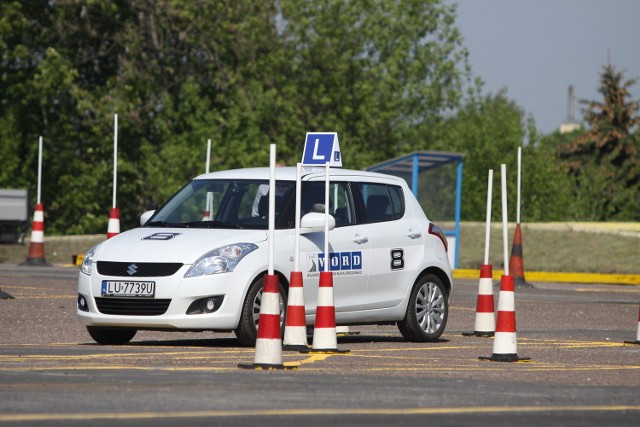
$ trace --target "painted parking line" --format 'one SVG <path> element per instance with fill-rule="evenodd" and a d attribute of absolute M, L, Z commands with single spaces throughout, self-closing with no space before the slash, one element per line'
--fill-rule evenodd
<path fill-rule="evenodd" d="M 558 406 L 514 406 L 510 407 L 494 406 L 430 408 L 346 408 L 340 409 L 326 408 L 250 410 L 214 410 L 192 411 L 167 411 L 129 412 L 107 413 L 103 412 L 87 413 L 53 413 L 29 414 L 25 413 L 11 414 L 0 414 L 0 421 L 11 422 L 102 420 L 132 420 L 173 418 L 174 419 L 199 418 L 260 417 L 307 416 L 340 415 L 344 416 L 351 415 L 446 415 L 469 414 L 506 414 L 529 413 L 586 412 L 619 412 L 640 411 L 640 405 L 560 405 Z"/>

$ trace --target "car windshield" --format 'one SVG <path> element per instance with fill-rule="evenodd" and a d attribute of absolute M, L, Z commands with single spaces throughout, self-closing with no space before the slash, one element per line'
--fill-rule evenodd
<path fill-rule="evenodd" d="M 185 186 L 154 214 L 144 226 L 149 227 L 221 228 L 254 229 L 268 229 L 268 204 L 269 184 L 268 180 L 194 180 Z M 289 225 L 289 219 L 281 217 L 286 208 L 290 204 L 295 192 L 295 182 L 283 181 L 276 181 L 276 227 Z"/>

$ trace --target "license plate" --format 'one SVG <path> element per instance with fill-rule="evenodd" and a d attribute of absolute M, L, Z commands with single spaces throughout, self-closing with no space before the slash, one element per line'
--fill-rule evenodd
<path fill-rule="evenodd" d="M 102 288 L 101 292 L 102 296 L 123 297 L 154 297 L 155 291 L 155 282 L 151 281 L 144 282 L 140 281 L 106 281 L 102 281 Z"/>

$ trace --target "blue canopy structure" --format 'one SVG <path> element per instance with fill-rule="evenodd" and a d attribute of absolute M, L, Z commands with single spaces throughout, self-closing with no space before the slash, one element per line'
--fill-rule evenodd
<path fill-rule="evenodd" d="M 453 221 L 454 230 L 444 230 L 450 245 L 449 258 L 454 269 L 458 267 L 462 182 L 463 154 L 450 152 L 428 151 L 419 151 L 399 157 L 371 166 L 367 170 L 398 176 L 406 180 L 415 196 L 432 220 Z"/>

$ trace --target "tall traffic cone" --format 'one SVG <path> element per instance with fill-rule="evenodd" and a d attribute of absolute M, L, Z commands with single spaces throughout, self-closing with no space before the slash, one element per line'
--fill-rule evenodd
<path fill-rule="evenodd" d="M 493 293 L 492 266 L 489 264 L 482 264 L 480 270 L 480 275 L 478 292 L 476 309 L 475 326 L 474 332 L 470 333 L 463 333 L 464 336 L 468 336 L 489 337 L 494 336 L 495 330 L 495 314 Z"/>
<path fill-rule="evenodd" d="M 282 346 L 280 326 L 280 318 L 279 287 L 277 274 L 265 274 L 260 309 L 260 313 L 254 357 L 254 363 L 249 365 L 245 364 L 239 364 L 238 367 L 246 369 L 295 369 L 298 367 L 292 366 L 284 366 L 282 363 Z"/>
<path fill-rule="evenodd" d="M 501 280 L 496 327 L 495 332 L 493 350 L 493 355 L 490 357 L 480 357 L 481 360 L 487 360 L 499 362 L 508 362 L 527 361 L 531 358 L 519 358 L 517 354 L 517 341 L 516 326 L 515 303 L 514 292 L 515 288 L 514 277 L 509 275 L 502 275 Z"/>
<path fill-rule="evenodd" d="M 337 349 L 337 340 L 335 316 L 334 296 L 333 291 L 333 277 L 331 272 L 323 270 L 320 274 L 315 322 L 313 334 L 312 349 L 300 350 L 304 352 L 333 353 L 345 353 L 350 351 Z"/>
<path fill-rule="evenodd" d="M 35 207 L 32 226 L 31 239 L 26 261 L 20 265 L 39 266 L 50 266 L 50 264 L 46 262 L 43 237 L 44 239 L 44 209 L 43 204 L 37 203 Z"/>
<path fill-rule="evenodd" d="M 515 231 L 511 254 L 509 261 L 509 272 L 514 278 L 516 286 L 526 286 L 530 287 L 533 286 L 526 281 L 524 275 L 522 240 L 521 227 L 520 223 L 517 223 Z"/>
<path fill-rule="evenodd" d="M 120 233 L 120 219 L 119 221 L 120 212 L 119 208 L 113 207 L 110 209 L 107 235 L 107 239 L 111 238 L 115 236 Z"/>
<path fill-rule="evenodd" d="M 639 308 L 638 323 L 637 332 L 635 341 L 624 341 L 625 344 L 633 344 L 640 345 L 640 310 Z"/>
<path fill-rule="evenodd" d="M 305 307 L 304 302 L 303 283 L 302 272 L 298 271 L 291 271 L 290 280 L 287 311 L 283 343 L 283 350 L 303 350 L 308 348 L 306 329 Z"/>

